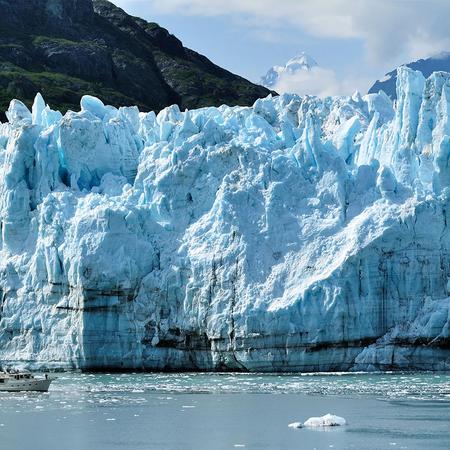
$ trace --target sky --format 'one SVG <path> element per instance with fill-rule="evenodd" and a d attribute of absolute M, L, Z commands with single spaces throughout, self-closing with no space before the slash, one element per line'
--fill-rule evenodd
<path fill-rule="evenodd" d="M 397 66 L 417 59 L 450 50 L 450 33 L 448 25 L 450 14 L 450 0 L 111 0 L 131 14 L 160 24 L 178 37 L 184 45 L 203 54 L 217 64 L 254 82 L 259 82 L 261 77 L 274 65 L 284 65 L 288 60 L 301 52 L 305 52 L 313 57 L 320 66 L 312 72 L 285 81 L 286 88 L 301 94 L 330 95 L 351 95 L 356 89 L 364 94 L 375 81 Z"/>

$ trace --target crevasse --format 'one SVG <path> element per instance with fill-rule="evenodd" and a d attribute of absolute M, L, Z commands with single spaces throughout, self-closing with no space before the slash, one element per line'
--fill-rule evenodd
<path fill-rule="evenodd" d="M 258 100 L 253 107 L 220 107 L 181 112 L 175 105 L 155 114 L 140 113 L 136 107 L 113 108 L 92 97 L 83 97 L 80 111 L 63 115 L 50 109 L 38 94 L 31 113 L 20 101 L 13 100 L 7 113 L 8 123 L 0 125 L 0 249 L 0 362 L 37 368 L 293 371 L 402 369 L 450 369 L 450 287 L 449 230 L 450 74 L 436 72 L 426 81 L 420 73 L 401 67 L 398 72 L 397 101 L 394 106 L 384 93 L 320 99 L 290 95 Z"/>

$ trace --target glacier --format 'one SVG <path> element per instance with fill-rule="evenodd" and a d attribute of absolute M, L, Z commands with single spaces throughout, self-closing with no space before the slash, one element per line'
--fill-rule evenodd
<path fill-rule="evenodd" d="M 362 96 L 323 98 L 287 94 L 258 100 L 252 107 L 213 107 L 181 112 L 175 105 L 158 112 L 142 113 L 135 107 L 113 108 L 90 96 L 83 97 L 80 112 L 54 112 L 38 94 L 31 112 L 19 100 L 12 100 L 7 114 L 8 122 L 0 125 L 0 364 L 55 369 L 294 371 L 450 369 L 450 257 L 449 253 L 450 145 L 450 74 L 438 72 L 425 79 L 421 73 L 402 66 L 397 74 L 397 101 L 393 104 L 384 92 Z"/>

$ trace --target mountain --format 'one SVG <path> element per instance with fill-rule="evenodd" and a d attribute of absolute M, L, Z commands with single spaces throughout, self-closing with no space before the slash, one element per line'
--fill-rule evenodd
<path fill-rule="evenodd" d="M 434 72 L 442 71 L 445 72 L 450 72 L 450 52 L 443 52 L 438 55 L 428 58 L 419 60 L 406 64 L 406 66 L 414 70 L 420 71 L 425 77 L 429 77 Z M 369 89 L 368 93 L 376 93 L 382 90 L 392 99 L 397 99 L 396 86 L 396 77 L 397 71 L 396 69 L 386 74 L 382 79 L 376 81 L 373 86 Z"/>
<path fill-rule="evenodd" d="M 0 110 L 5 112 L 11 98 L 18 98 L 30 106 L 37 92 L 41 92 L 53 106 L 64 111 L 77 108 L 82 94 L 96 95 L 111 105 L 137 105 L 143 110 L 159 110 L 171 104 L 178 104 L 182 109 L 224 104 L 250 105 L 258 98 L 268 95 L 269 91 L 223 69 L 214 64 L 205 57 L 183 46 L 179 40 L 165 29 L 157 25 L 132 16 L 105 0 L 0 0 Z"/>
<path fill-rule="evenodd" d="M 450 370 L 450 136 L 450 74 L 434 73 L 426 81 L 422 74 L 402 66 L 397 73 L 398 100 L 394 106 L 384 93 L 363 96 L 322 98 L 287 95 L 257 100 L 251 108 L 221 106 L 181 112 L 177 105 L 143 115 L 136 107 L 115 109 L 92 97 L 83 97 L 80 112 L 68 112 L 64 117 L 50 109 L 39 95 L 31 112 L 19 101 L 13 101 L 7 113 L 9 122 L 0 126 L 0 360 L 2 364 L 60 368 L 101 369 L 298 371 L 407 369 Z"/>
<path fill-rule="evenodd" d="M 302 52 L 297 56 L 291 59 L 287 62 L 285 66 L 274 66 L 270 68 L 265 76 L 261 78 L 261 84 L 266 87 L 270 89 L 275 89 L 278 82 L 282 76 L 287 75 L 293 75 L 302 71 L 311 71 L 312 67 L 317 67 L 318 65 L 315 60 L 306 53 Z"/>

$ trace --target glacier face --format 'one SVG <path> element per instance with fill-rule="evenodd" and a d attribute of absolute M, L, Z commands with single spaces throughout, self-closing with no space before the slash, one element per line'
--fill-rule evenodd
<path fill-rule="evenodd" d="M 83 97 L 80 112 L 59 113 L 51 110 L 38 94 L 31 112 L 19 101 L 12 101 L 7 115 L 9 122 L 0 126 L 0 203 L 1 225 L 0 292 L 0 361 L 4 364 L 60 368 L 105 369 L 301 371 L 394 369 L 450 369 L 450 269 L 448 211 L 450 192 L 450 74 L 436 73 L 426 80 L 420 73 L 401 67 L 398 74 L 398 101 L 394 106 L 384 93 L 320 99 L 290 95 L 258 100 L 253 107 L 221 107 L 182 112 L 174 105 L 158 113 L 141 113 L 135 108 L 114 109 L 91 97 Z"/>

